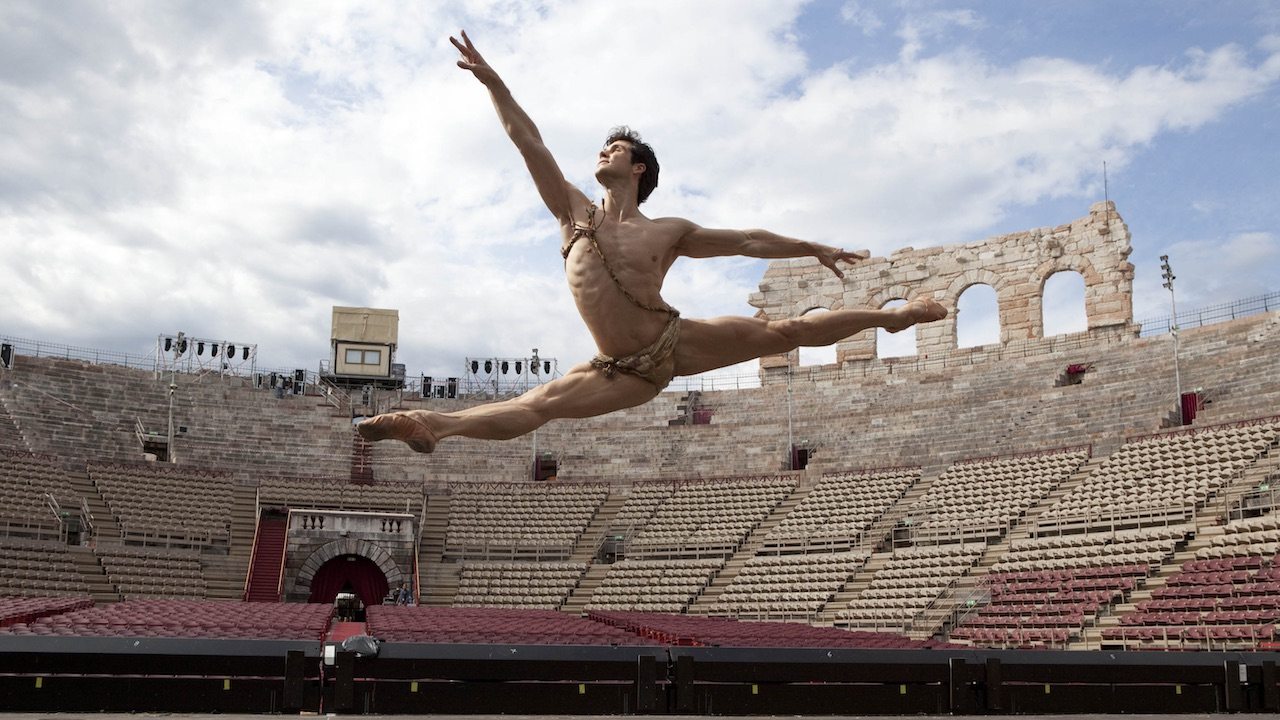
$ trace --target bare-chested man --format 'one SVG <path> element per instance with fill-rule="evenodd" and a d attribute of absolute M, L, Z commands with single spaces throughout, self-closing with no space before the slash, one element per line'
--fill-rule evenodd
<path fill-rule="evenodd" d="M 920 297 L 891 310 L 837 310 L 804 317 L 770 321 L 744 317 L 723 317 L 705 320 L 683 318 L 659 296 L 665 275 L 678 257 L 700 258 L 737 255 L 761 258 L 813 257 L 842 278 L 837 262 L 854 263 L 865 255 L 759 230 L 706 229 L 682 218 L 648 218 L 637 209 L 657 184 L 658 164 L 652 149 L 628 128 L 614 129 L 598 156 L 594 175 L 604 190 L 603 203 L 598 205 L 567 181 L 533 123 L 463 31 L 461 40 L 450 38 L 463 57 L 456 63 L 487 87 L 501 123 L 523 157 L 541 198 L 560 224 L 567 280 L 579 311 L 600 351 L 594 359 L 516 398 L 449 413 L 413 410 L 380 415 L 358 424 L 359 433 L 368 440 L 399 439 L 418 452 L 431 452 L 439 440 L 454 435 L 486 439 L 509 439 L 528 433 L 553 419 L 590 417 L 642 404 L 654 398 L 675 376 L 692 375 L 803 346 L 826 346 L 869 328 L 882 327 L 892 332 L 946 317 L 947 311 L 930 297 Z"/>

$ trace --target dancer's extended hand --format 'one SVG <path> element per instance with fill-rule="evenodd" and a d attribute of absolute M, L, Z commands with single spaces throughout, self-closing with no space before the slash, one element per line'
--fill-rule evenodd
<path fill-rule="evenodd" d="M 461 53 L 462 58 L 457 61 L 457 65 L 461 68 L 472 72 L 476 78 L 487 85 L 491 82 L 497 80 L 497 74 L 487 63 L 473 45 L 465 31 L 461 31 L 462 40 L 460 41 L 452 36 L 449 38 L 451 42 Z"/>
<path fill-rule="evenodd" d="M 839 248 L 823 247 L 816 255 L 819 262 L 828 268 L 839 278 L 844 279 L 844 274 L 837 265 L 837 261 L 852 264 L 866 259 L 870 256 L 868 251 L 851 252 Z"/>

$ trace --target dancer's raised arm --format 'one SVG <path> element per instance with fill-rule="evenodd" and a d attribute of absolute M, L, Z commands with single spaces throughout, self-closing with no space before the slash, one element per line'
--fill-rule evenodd
<path fill-rule="evenodd" d="M 852 252 L 818 243 L 782 236 L 766 230 L 755 229 L 743 230 L 715 229 L 703 228 L 691 222 L 681 220 L 689 226 L 676 246 L 676 253 L 687 257 L 700 258 L 737 255 L 768 259 L 802 257 L 814 257 L 842 279 L 844 275 L 836 262 L 854 263 L 868 258 L 867 252 Z"/>
<path fill-rule="evenodd" d="M 461 68 L 470 71 L 489 90 L 493 103 L 504 129 L 522 155 L 543 201 L 554 216 L 563 224 L 572 223 L 572 211 L 577 204 L 586 205 L 588 201 L 581 191 L 569 184 L 546 146 L 534 122 L 516 102 L 507 86 L 476 49 L 464 30 L 459 40 L 451 36 L 450 40 L 463 56 L 456 63 Z"/>

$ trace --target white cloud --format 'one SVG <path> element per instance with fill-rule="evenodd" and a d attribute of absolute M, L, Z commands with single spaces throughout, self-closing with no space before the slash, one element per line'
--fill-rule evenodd
<path fill-rule="evenodd" d="M 876 34 L 884 25 L 878 14 L 865 3 L 858 0 L 847 0 L 841 7 L 840 11 L 842 19 L 847 23 L 861 30 L 864 35 L 869 36 Z"/>

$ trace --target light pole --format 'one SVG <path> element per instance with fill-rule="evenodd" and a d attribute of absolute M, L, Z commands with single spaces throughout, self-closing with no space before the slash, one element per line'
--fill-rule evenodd
<path fill-rule="evenodd" d="M 793 431 L 793 390 L 792 386 L 793 374 L 792 354 L 788 351 L 787 360 L 787 436 L 788 442 L 787 447 L 788 457 L 787 468 L 790 470 L 795 470 L 795 459 L 796 455 L 794 446 Z"/>
<path fill-rule="evenodd" d="M 172 464 L 176 462 L 176 455 L 174 447 L 175 440 L 174 411 L 175 396 L 177 388 L 176 379 L 176 372 L 178 361 L 185 351 L 186 340 L 185 333 L 180 331 L 177 335 L 176 339 L 172 346 L 173 356 L 173 364 L 171 368 L 171 379 L 168 389 L 168 422 L 166 451 L 168 456 L 167 461 Z"/>
<path fill-rule="evenodd" d="M 1176 301 L 1173 282 L 1175 278 L 1168 260 L 1168 255 L 1161 255 L 1160 259 L 1163 272 L 1162 276 L 1164 280 L 1163 287 L 1169 290 L 1171 302 L 1171 332 L 1173 336 L 1176 397 L 1176 405 L 1178 413 L 1179 425 L 1185 424 L 1185 419 L 1183 415 L 1179 360 L 1179 331 L 1176 313 Z"/>

